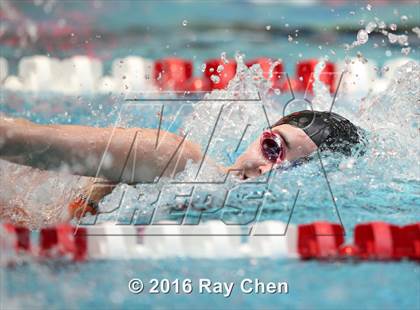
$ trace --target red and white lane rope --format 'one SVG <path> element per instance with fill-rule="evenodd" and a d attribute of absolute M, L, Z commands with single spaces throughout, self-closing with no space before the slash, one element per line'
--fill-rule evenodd
<path fill-rule="evenodd" d="M 122 93 L 167 91 L 190 92 L 198 91 L 203 92 L 226 88 L 229 82 L 236 75 L 237 63 L 233 60 L 211 59 L 204 62 L 201 76 L 194 76 L 194 65 L 192 61 L 185 59 L 172 57 L 160 59 L 155 61 L 136 56 L 130 56 L 113 60 L 110 75 L 103 75 L 103 66 L 100 60 L 82 55 L 78 55 L 62 60 L 42 55 L 36 55 L 22 58 L 19 62 L 17 76 L 8 75 L 8 63 L 6 59 L 0 57 L 0 86 L 13 91 L 46 92 L 57 92 L 66 94 L 101 93 Z M 320 81 L 325 84 L 332 94 L 336 89 L 341 73 L 345 73 L 340 87 L 344 94 L 352 96 L 365 96 L 369 91 L 377 92 L 385 90 L 389 84 L 397 68 L 414 59 L 404 58 L 398 58 L 386 62 L 381 70 L 372 60 L 351 59 L 345 62 L 326 62 L 320 73 Z M 261 57 L 245 62 L 248 67 L 258 64 L 262 69 L 264 78 L 271 80 L 273 89 L 279 89 L 283 92 L 289 92 L 291 87 L 296 92 L 312 92 L 313 76 L 318 59 L 299 60 L 296 64 L 291 64 L 294 68 L 294 73 L 288 72 L 289 82 L 286 78 L 286 64 L 266 57 Z M 382 76 L 377 75 L 382 72 Z"/>
<path fill-rule="evenodd" d="M 217 259 L 224 258 L 258 257 L 311 259 L 322 260 L 352 259 L 357 260 L 420 260 L 420 222 L 403 226 L 399 226 L 383 222 L 374 222 L 355 225 L 354 238 L 352 244 L 345 244 L 343 227 L 339 224 L 327 222 L 317 222 L 295 226 L 277 221 L 267 221 L 256 224 L 251 231 L 244 232 L 245 227 L 228 225 L 218 221 L 210 221 L 203 224 L 182 226 L 168 222 L 145 226 L 126 226 L 107 223 L 92 226 L 76 227 L 66 224 L 42 229 L 38 232 L 32 232 L 25 228 L 6 224 L 0 225 L 1 239 L 2 263 L 12 263 L 26 257 L 33 257 L 40 260 L 61 259 L 73 261 L 120 259 L 164 258 L 172 257 L 211 258 Z"/>

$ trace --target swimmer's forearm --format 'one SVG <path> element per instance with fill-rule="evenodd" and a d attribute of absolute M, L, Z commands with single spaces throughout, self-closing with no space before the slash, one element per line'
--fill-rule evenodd
<path fill-rule="evenodd" d="M 0 120 L 0 135 L 2 142 L 0 145 L 0 157 L 7 160 L 22 164 L 44 169 L 51 170 L 59 168 L 70 168 L 71 172 L 77 172 L 75 167 L 69 167 L 86 160 L 88 153 L 99 155 L 99 151 L 96 146 L 87 152 L 83 142 L 92 143 L 98 142 L 97 136 L 94 132 L 96 128 L 85 129 L 82 127 L 64 126 L 56 125 L 58 126 L 39 125 L 25 121 L 10 119 Z M 83 169 L 79 169 L 82 174 L 91 176 L 93 167 L 84 166 Z"/>
<path fill-rule="evenodd" d="M 0 147 L 0 157 L 5 159 L 14 158 L 14 162 L 43 169 L 52 170 L 63 169 L 74 174 L 96 177 L 102 177 L 115 182 L 126 181 L 130 182 L 153 181 L 155 177 L 162 175 L 169 175 L 183 169 L 188 159 L 195 161 L 201 160 L 201 153 L 198 147 L 173 134 L 162 131 L 158 134 L 157 130 L 147 129 L 128 129 L 98 128 L 78 126 L 56 125 L 37 125 L 29 122 L 7 121 L 0 119 L 0 137 L 4 140 Z M 156 140 L 160 133 L 159 146 L 156 149 Z M 181 153 L 181 142 L 184 147 Z"/>

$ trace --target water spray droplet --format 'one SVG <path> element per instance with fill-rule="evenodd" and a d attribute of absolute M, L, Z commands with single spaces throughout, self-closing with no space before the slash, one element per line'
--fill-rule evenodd
<path fill-rule="evenodd" d="M 377 26 L 378 25 L 374 22 L 370 22 L 366 25 L 365 30 L 368 32 L 366 33 L 371 33 Z"/>
<path fill-rule="evenodd" d="M 417 36 L 417 38 L 420 38 L 420 28 L 419 27 L 416 27 L 412 28 L 412 30 Z"/>
<path fill-rule="evenodd" d="M 229 62 L 227 58 L 226 52 L 222 52 L 221 54 L 221 58 L 223 62 L 223 63 L 228 64 Z"/>
<path fill-rule="evenodd" d="M 407 48 L 402 48 L 401 51 L 402 54 L 406 56 L 407 56 L 409 55 L 411 51 L 411 47 L 405 47 Z"/>
<path fill-rule="evenodd" d="M 210 79 L 216 84 L 218 84 L 220 81 L 220 77 L 216 75 L 211 75 Z"/>
<path fill-rule="evenodd" d="M 188 21 L 187 20 L 183 20 L 182 22 L 182 26 L 186 27 L 188 25 Z"/>
<path fill-rule="evenodd" d="M 360 45 L 362 45 L 368 42 L 369 36 L 367 31 L 363 29 L 361 29 L 357 34 L 357 43 Z"/>
<path fill-rule="evenodd" d="M 379 21 L 378 24 L 378 28 L 381 29 L 385 29 L 386 27 L 386 23 L 383 21 Z"/>

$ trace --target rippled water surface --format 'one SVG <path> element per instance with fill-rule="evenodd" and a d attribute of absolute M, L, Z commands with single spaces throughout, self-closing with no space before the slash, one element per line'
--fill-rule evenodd
<path fill-rule="evenodd" d="M 233 308 L 276 308 L 280 305 L 291 308 L 393 308 L 411 309 L 420 308 L 418 293 L 420 288 L 418 263 L 406 262 L 379 263 L 309 262 L 264 259 L 212 260 L 151 260 L 90 262 L 85 264 L 40 263 L 36 262 L 1 269 L 6 297 L 2 302 L 9 308 L 81 307 L 112 308 L 140 306 L 162 308 L 210 307 L 221 308 L 228 304 Z M 233 179 L 218 185 L 197 185 L 192 200 L 197 209 L 188 215 L 188 221 L 194 223 L 201 214 L 204 219 L 222 219 L 226 222 L 240 224 L 249 222 L 258 214 L 260 220 L 288 220 L 298 191 L 299 195 L 290 220 L 295 224 L 323 220 L 342 222 L 350 242 L 354 227 L 358 222 L 383 221 L 402 224 L 420 221 L 419 144 L 419 94 L 420 70 L 418 63 L 413 62 L 399 68 L 387 90 L 361 99 L 347 96 L 339 90 L 333 109 L 366 130 L 368 143 L 364 156 L 347 158 L 324 153 L 321 157 L 327 179 L 317 155 L 307 164 L 260 177 L 256 183 L 239 182 Z M 196 74 L 201 74 L 199 63 L 208 57 L 217 57 L 224 51 L 231 59 L 239 49 L 246 55 L 236 54 L 240 65 L 243 57 L 269 56 L 283 59 L 290 73 L 296 60 L 314 57 L 327 57 L 332 61 L 342 60 L 347 56 L 367 57 L 381 65 L 388 59 L 400 55 L 401 46 L 386 46 L 384 35 L 369 36 L 367 43 L 358 47 L 345 49 L 342 45 L 356 40 L 367 41 L 364 32 L 357 37 L 357 29 L 365 29 L 375 14 L 388 23 L 404 15 L 413 16 L 413 6 L 400 7 L 397 18 L 393 5 L 370 13 L 366 6 L 329 8 L 321 7 L 302 8 L 262 6 L 253 10 L 233 2 L 218 10 L 217 21 L 209 24 L 199 21 L 208 20 L 217 5 L 212 2 L 193 6 L 194 14 L 190 17 L 170 1 L 155 5 L 145 4 L 147 18 L 137 21 L 135 11 L 120 3 L 115 15 L 106 7 L 98 8 L 87 22 L 97 35 L 93 37 L 94 49 L 107 68 L 115 57 L 137 54 L 152 58 L 174 55 L 194 59 L 196 63 Z M 274 123 L 286 109 L 289 113 L 304 106 L 285 106 L 292 94 L 268 91 L 266 82 L 252 78 L 259 73 L 258 68 L 247 69 L 242 65 L 227 91 L 215 91 L 205 97 L 206 101 L 165 103 L 162 128 L 177 133 L 189 132 L 189 138 L 205 148 L 218 111 L 223 107 L 223 113 L 208 154 L 220 164 L 230 165 L 267 124 L 263 110 L 267 111 L 268 123 Z M 40 123 L 82 124 L 94 126 L 157 127 L 162 103 L 133 103 L 118 95 L 92 95 L 70 96 L 48 93 L 36 94 L 7 92 L 2 90 L 0 113 L 25 118 Z M 0 186 L 0 196 L 31 214 L 28 224 L 34 227 L 60 222 L 66 217 L 63 208 L 86 179 L 61 173 L 35 171 L 0 161 L 0 181 L 10 186 Z M 208 277 L 217 281 L 233 281 L 237 284 L 246 277 L 270 281 L 289 281 L 289 295 L 245 295 L 235 291 L 229 299 L 214 295 L 200 295 L 196 292 L 190 295 L 131 295 L 127 289 L 127 282 L 132 276 L 148 280 L 154 277 L 176 279 Z M 103 214 L 98 217 L 100 222 L 116 218 L 115 206 L 125 192 L 124 205 L 142 211 L 140 221 L 146 220 L 155 207 L 162 209 L 162 219 L 178 221 L 185 215 L 185 210 L 173 208 L 186 202 L 175 194 L 189 193 L 190 185 L 176 185 L 166 178 L 156 184 L 120 185 L 100 203 Z M 23 49 L 6 46 L 2 51 L 12 64 L 25 54 L 44 53 L 48 49 L 42 42 Z M 308 96 L 315 109 L 328 110 L 333 99 L 322 84 L 316 84 L 314 96 Z M 85 36 L 76 27 L 76 41 L 69 51 L 51 48 L 51 56 L 62 57 L 86 51 Z M 196 176 L 198 165 L 191 164 L 174 180 L 184 182 Z M 198 177 L 207 180 L 220 177 L 212 169 L 205 169 Z M 164 188 L 166 193 L 156 206 L 151 204 L 153 194 Z M 258 93 L 263 101 L 253 103 L 234 101 L 228 98 L 254 99 Z M 301 29 L 301 33 L 290 42 L 287 36 L 287 29 Z M 414 37 L 410 57 L 417 58 L 418 38 Z M 241 144 L 236 148 L 245 123 L 250 125 Z M 231 192 L 225 208 L 219 209 L 226 191 Z M 338 33 L 333 31 L 338 24 L 352 28 Z M 42 18 L 44 13 L 37 12 L 32 18 Z M 124 214 L 118 220 L 126 221 Z"/>

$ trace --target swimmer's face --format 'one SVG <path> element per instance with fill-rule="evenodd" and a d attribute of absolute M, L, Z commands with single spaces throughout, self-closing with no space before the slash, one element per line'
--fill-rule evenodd
<path fill-rule="evenodd" d="M 283 141 L 284 153 L 284 158 L 283 160 L 291 162 L 307 156 L 314 152 L 317 148 L 316 144 L 312 141 L 302 129 L 287 124 L 283 124 L 272 128 L 271 131 L 280 136 Z M 266 158 L 261 149 L 260 138 L 251 144 L 248 148 L 237 160 L 231 169 L 237 170 L 237 173 L 244 179 L 256 177 L 273 169 L 274 163 Z"/>

